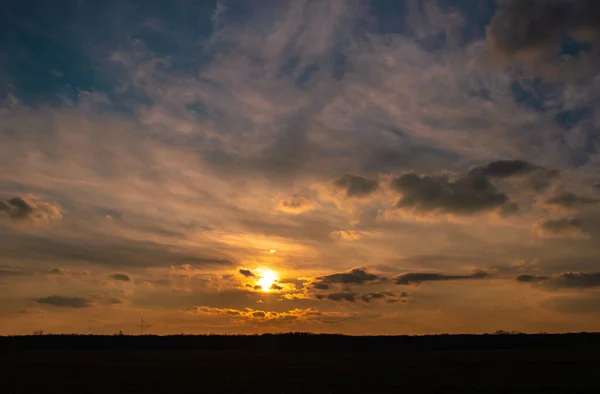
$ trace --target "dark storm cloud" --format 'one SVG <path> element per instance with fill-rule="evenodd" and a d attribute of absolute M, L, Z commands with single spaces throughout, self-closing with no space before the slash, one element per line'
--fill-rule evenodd
<path fill-rule="evenodd" d="M 426 213 L 431 212 L 444 212 L 459 215 L 471 215 L 499 209 L 506 213 L 513 212 L 518 208 L 512 203 L 507 195 L 499 191 L 493 183 L 485 176 L 472 173 L 462 176 L 455 180 L 450 179 L 447 175 L 422 175 L 412 172 L 401 175 L 392 181 L 391 185 L 393 189 L 402 195 L 395 206 L 402 209 L 412 209 L 418 212 Z"/>
<path fill-rule="evenodd" d="M 33 207 L 29 205 L 26 201 L 19 197 L 14 197 L 6 201 L 0 201 L 0 211 L 6 212 L 11 219 L 23 219 L 30 215 L 33 211 Z"/>
<path fill-rule="evenodd" d="M 552 183 L 560 174 L 559 170 L 546 168 L 523 160 L 497 160 L 486 165 L 474 168 L 469 172 L 473 176 L 481 176 L 493 179 L 501 179 L 513 177 L 526 177 L 530 188 L 535 191 L 542 191 L 548 188 Z"/>
<path fill-rule="evenodd" d="M 540 167 L 528 162 L 520 160 L 500 160 L 491 162 L 486 165 L 472 170 L 480 173 L 485 176 L 493 178 L 504 178 L 517 175 L 528 174 L 540 168 Z"/>
<path fill-rule="evenodd" d="M 560 219 L 556 219 L 544 221 L 541 225 L 544 229 L 553 230 L 562 230 L 570 228 L 581 228 L 581 221 L 576 218 L 562 218 Z"/>
<path fill-rule="evenodd" d="M 365 303 L 371 303 L 371 301 L 384 301 L 387 303 L 406 302 L 409 295 L 408 293 L 404 291 L 400 293 L 384 292 L 373 292 L 362 294 L 359 298 Z"/>
<path fill-rule="evenodd" d="M 121 273 L 117 273 L 109 275 L 109 278 L 113 280 L 119 281 L 132 282 L 133 280 L 133 278 L 127 274 Z"/>
<path fill-rule="evenodd" d="M 536 224 L 534 231 L 539 237 L 546 238 L 586 238 L 588 235 L 583 231 L 581 219 L 576 218 L 562 218 L 558 219 L 551 219 L 542 221 Z"/>
<path fill-rule="evenodd" d="M 354 302 L 356 299 L 356 294 L 352 292 L 339 292 L 335 293 L 331 293 L 326 295 L 327 300 L 338 301 L 342 301 Z"/>
<path fill-rule="evenodd" d="M 546 276 L 538 276 L 534 275 L 524 274 L 525 275 L 520 275 L 515 278 L 516 281 L 522 283 L 536 283 L 550 279 L 550 277 Z"/>
<path fill-rule="evenodd" d="M 373 282 L 382 280 L 384 279 L 374 274 L 371 274 L 362 269 L 353 269 L 348 272 L 340 273 L 335 273 L 330 275 L 319 277 L 317 278 L 319 282 L 327 284 L 335 283 L 344 284 L 364 284 L 369 282 Z"/>
<path fill-rule="evenodd" d="M 350 197 L 360 197 L 369 195 L 376 191 L 378 187 L 378 183 L 377 180 L 368 179 L 358 175 L 350 174 L 346 174 L 338 179 L 334 181 L 335 186 L 342 189 L 346 189 L 346 195 Z"/>
<path fill-rule="evenodd" d="M 238 272 L 245 277 L 255 277 L 255 275 L 251 270 L 247 269 L 239 269 L 239 271 Z"/>
<path fill-rule="evenodd" d="M 316 282 L 312 284 L 314 288 L 321 290 L 328 290 L 330 286 L 326 283 L 320 282 Z"/>
<path fill-rule="evenodd" d="M 541 192 L 549 188 L 560 174 L 559 170 L 552 169 L 540 168 L 532 173 L 529 177 L 529 186 L 532 190 L 537 192 Z"/>
<path fill-rule="evenodd" d="M 597 204 L 600 200 L 581 196 L 579 196 L 571 192 L 567 192 L 557 195 L 546 200 L 546 204 L 559 206 L 567 208 L 574 208 L 578 206 L 584 206 Z"/>
<path fill-rule="evenodd" d="M 29 195 L 30 196 L 16 196 L 4 201 L 0 201 L 0 214 L 3 213 L 9 218 L 14 221 L 29 221 L 36 222 L 57 220 L 62 218 L 62 214 L 58 205 L 45 202 L 38 197 Z"/>
<path fill-rule="evenodd" d="M 487 40 L 493 52 L 505 59 L 514 59 L 534 62 L 540 60 L 547 60 L 560 52 L 563 38 L 565 34 L 576 40 L 588 42 L 597 41 L 600 37 L 600 2 L 593 0 L 557 0 L 535 1 L 505 0 L 501 2 L 501 7 L 495 14 L 487 30 Z"/>
<path fill-rule="evenodd" d="M 372 292 L 360 294 L 347 290 L 339 292 L 334 292 L 326 294 L 318 294 L 314 297 L 319 300 L 327 300 L 337 302 L 344 302 L 357 303 L 361 302 L 367 304 L 375 302 L 395 303 L 401 301 L 406 302 L 410 296 L 407 292 L 396 293 L 390 292 Z"/>
<path fill-rule="evenodd" d="M 568 273 L 564 273 L 545 282 L 544 285 L 548 286 L 548 287 L 560 289 L 564 288 L 581 289 L 587 288 L 600 287 L 600 273 L 584 273 L 570 272 Z"/>
<path fill-rule="evenodd" d="M 383 293 L 366 293 L 361 296 L 361 300 L 367 303 L 368 303 L 372 300 L 382 299 L 385 298 L 386 295 Z"/>
<path fill-rule="evenodd" d="M 568 272 L 553 277 L 545 276 L 522 275 L 517 277 L 516 280 L 522 283 L 530 283 L 539 284 L 544 288 L 556 290 L 557 289 L 584 289 L 600 287 L 600 273 L 590 273 Z"/>
<path fill-rule="evenodd" d="M 275 290 L 283 290 L 283 287 L 276 283 L 273 283 L 270 287 L 270 289 Z"/>
<path fill-rule="evenodd" d="M 86 298 L 78 297 L 68 297 L 56 295 L 36 299 L 35 301 L 40 304 L 47 305 L 51 305 L 56 307 L 75 308 L 87 308 L 93 306 L 90 300 Z"/>
<path fill-rule="evenodd" d="M 489 274 L 485 272 L 479 272 L 469 275 L 449 275 L 437 273 L 407 273 L 399 275 L 395 279 L 396 284 L 401 285 L 412 285 L 410 284 L 418 285 L 424 282 L 437 281 L 467 280 L 476 279 L 481 279 L 485 278 L 489 276 Z"/>

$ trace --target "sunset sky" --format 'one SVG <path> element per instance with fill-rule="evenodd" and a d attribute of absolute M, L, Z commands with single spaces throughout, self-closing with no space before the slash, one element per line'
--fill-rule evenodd
<path fill-rule="evenodd" d="M 29 334 L 36 330 L 58 333 L 139 333 L 142 316 L 148 333 L 248 333 L 298 331 L 374 334 L 474 333 L 513 330 L 529 332 L 600 331 L 600 1 L 418 0 L 228 0 L 211 1 L 85 0 L 39 1 L 7 0 L 0 5 L 0 334 Z"/>

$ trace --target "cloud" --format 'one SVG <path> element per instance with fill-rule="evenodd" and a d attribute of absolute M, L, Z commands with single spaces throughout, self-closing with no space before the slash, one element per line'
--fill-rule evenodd
<path fill-rule="evenodd" d="M 535 283 L 547 280 L 551 277 L 545 276 L 539 276 L 527 274 L 523 274 L 525 275 L 520 275 L 515 278 L 516 281 L 522 283 Z"/>
<path fill-rule="evenodd" d="M 600 287 L 600 273 L 567 272 L 556 276 L 544 276 L 522 275 L 516 278 L 517 281 L 523 283 L 528 283 L 539 284 L 544 288 L 556 290 L 557 289 L 584 289 Z"/>
<path fill-rule="evenodd" d="M 307 280 L 303 279 L 293 278 L 284 278 L 279 280 L 279 283 L 284 284 L 293 284 L 295 289 L 303 289 Z"/>
<path fill-rule="evenodd" d="M 315 297 L 318 300 L 327 300 L 337 302 L 347 302 L 352 303 L 361 302 L 367 304 L 378 302 L 392 303 L 401 302 L 407 302 L 410 296 L 407 292 L 396 293 L 390 292 L 379 292 L 357 293 L 345 290 L 345 291 L 328 293 L 324 294 L 316 294 Z"/>
<path fill-rule="evenodd" d="M 484 166 L 475 168 L 473 171 L 479 173 L 484 176 L 492 178 L 504 178 L 519 175 L 528 174 L 540 168 L 540 167 L 526 161 L 520 160 L 499 160 L 497 161 L 491 162 Z"/>
<path fill-rule="evenodd" d="M 538 192 L 547 189 L 560 174 L 558 170 L 554 169 L 550 169 L 522 160 L 498 160 L 489 163 L 485 166 L 477 167 L 471 170 L 471 173 L 486 177 L 493 179 L 501 179 L 515 177 L 526 178 L 531 189 Z"/>
<path fill-rule="evenodd" d="M 62 308 L 76 308 L 74 309 L 89 308 L 96 305 L 107 306 L 119 305 L 123 304 L 123 301 L 117 298 L 110 297 L 109 295 L 104 294 L 100 295 L 91 295 L 87 297 L 75 297 L 55 295 L 34 299 L 38 304 L 45 305 L 49 305 Z"/>
<path fill-rule="evenodd" d="M 205 306 L 195 306 L 189 310 L 195 314 L 203 315 L 222 316 L 234 320 L 239 320 L 250 321 L 254 323 L 269 323 L 282 322 L 305 321 L 314 321 L 329 324 L 335 324 L 350 319 L 358 317 L 357 313 L 339 312 L 322 312 L 312 308 L 300 309 L 294 309 L 282 312 L 272 311 L 258 310 L 250 308 L 240 309 L 231 309 L 217 308 Z"/>
<path fill-rule="evenodd" d="M 74 264 L 84 262 L 97 265 L 117 268 L 128 267 L 141 267 L 162 266 L 167 262 L 174 265 L 181 264 L 189 264 L 209 266 L 230 266 L 234 262 L 225 256 L 206 256 L 201 254 L 201 249 L 166 244 L 149 240 L 144 241 L 117 237 L 112 235 L 98 234 L 92 231 L 63 237 L 42 236 L 38 234 L 5 234 L 6 239 L 11 241 L 0 243 L 0 254 L 8 258 L 15 259 L 48 260 L 53 262 L 60 261 L 65 264 L 69 262 Z M 206 252 L 212 254 L 212 250 Z"/>
<path fill-rule="evenodd" d="M 40 197 L 31 194 L 23 196 L 17 196 L 4 201 L 0 201 L 0 214 L 4 213 L 9 218 L 16 222 L 32 222 L 36 223 L 43 222 L 49 222 L 59 220 L 62 218 L 62 213 L 59 205 L 43 201 Z"/>
<path fill-rule="evenodd" d="M 56 307 L 69 308 L 88 308 L 92 306 L 92 303 L 89 299 L 80 297 L 71 297 L 65 296 L 53 295 L 48 297 L 40 298 L 36 299 L 35 301 L 40 304 L 45 305 L 51 305 Z"/>
<path fill-rule="evenodd" d="M 27 276 L 31 274 L 32 273 L 28 271 L 21 268 L 19 268 L 8 266 L 0 265 L 0 278 L 3 277 L 10 277 Z"/>
<path fill-rule="evenodd" d="M 327 290 L 330 288 L 329 284 L 321 282 L 315 282 L 311 284 L 315 289 L 322 290 Z"/>
<path fill-rule="evenodd" d="M 378 276 L 374 274 L 369 273 L 362 269 L 357 268 L 343 273 L 335 273 L 330 275 L 319 277 L 317 278 L 319 282 L 327 284 L 333 284 L 331 283 L 342 284 L 364 284 L 383 280 L 384 278 Z"/>
<path fill-rule="evenodd" d="M 545 282 L 544 285 L 548 287 L 559 289 L 567 288 L 572 289 L 583 289 L 587 288 L 600 287 L 600 273 L 586 273 L 570 272 L 568 273 L 564 273 Z"/>
<path fill-rule="evenodd" d="M 563 36 L 567 35 L 576 40 L 587 42 L 596 42 L 600 37 L 600 28 L 597 22 L 600 17 L 600 5 L 597 1 L 579 0 L 575 1 L 567 0 L 532 1 L 504 0 L 488 26 L 486 38 L 492 52 L 500 60 L 521 62 L 531 67 L 541 66 L 552 62 L 554 56 L 560 53 L 562 44 Z"/>
<path fill-rule="evenodd" d="M 492 180 L 516 177 L 525 177 L 533 190 L 540 191 L 548 187 L 554 178 L 558 176 L 558 171 L 544 168 L 522 160 L 499 160 L 472 169 L 466 174 L 453 178 L 446 174 L 434 175 L 420 175 L 414 172 L 405 172 L 391 181 L 391 188 L 403 196 L 395 204 L 396 208 L 407 210 L 419 213 L 447 213 L 457 215 L 473 215 L 493 211 L 498 211 L 502 214 L 508 214 L 515 213 L 518 209 L 517 205 L 511 201 L 508 195 L 498 190 Z"/>
<path fill-rule="evenodd" d="M 242 275 L 246 277 L 253 277 L 257 276 L 250 270 L 248 269 L 244 269 L 242 268 L 237 271 Z"/>
<path fill-rule="evenodd" d="M 589 235 L 583 231 L 581 219 L 576 218 L 562 218 L 558 219 L 550 219 L 541 221 L 535 224 L 533 231 L 538 237 L 545 238 L 589 238 Z"/>
<path fill-rule="evenodd" d="M 398 285 L 418 285 L 424 282 L 435 281 L 443 281 L 464 280 L 483 279 L 489 276 L 489 274 L 485 272 L 478 272 L 468 275 L 449 275 L 437 273 L 407 273 L 399 275 L 395 277 L 395 283 Z"/>
<path fill-rule="evenodd" d="M 51 275 L 61 276 L 74 277 L 86 277 L 90 276 L 90 272 L 86 271 L 75 271 L 58 267 L 57 268 L 53 268 L 46 271 L 46 274 Z"/>
<path fill-rule="evenodd" d="M 109 275 L 109 278 L 117 281 L 132 282 L 133 280 L 133 279 L 130 275 L 122 273 L 117 273 Z"/>
<path fill-rule="evenodd" d="M 354 302 L 356 298 L 356 294 L 351 292 L 338 292 L 334 293 L 330 293 L 325 296 L 328 300 L 337 301 L 342 301 Z"/>
<path fill-rule="evenodd" d="M 315 203 L 307 198 L 302 196 L 295 196 L 282 200 L 278 202 L 277 209 L 284 212 L 292 214 L 298 214 L 306 212 L 311 210 L 315 208 Z"/>
<path fill-rule="evenodd" d="M 357 241 L 366 236 L 372 236 L 373 233 L 365 231 L 356 230 L 350 229 L 345 230 L 336 230 L 331 232 L 330 235 L 333 239 L 350 242 L 353 241 Z"/>
<path fill-rule="evenodd" d="M 123 303 L 123 301 L 117 298 L 108 298 L 107 301 L 108 304 L 113 305 L 119 305 Z"/>
<path fill-rule="evenodd" d="M 364 197 L 369 195 L 373 193 L 377 190 L 378 186 L 378 180 L 368 179 L 358 175 L 350 174 L 346 174 L 338 179 L 334 181 L 334 185 L 339 188 L 345 190 L 346 196 L 351 197 Z"/>
<path fill-rule="evenodd" d="M 365 303 L 370 303 L 373 301 L 383 301 L 386 303 L 407 302 L 408 298 L 410 297 L 409 293 L 403 291 L 399 293 L 387 292 L 375 292 L 367 293 L 360 295 L 360 299 Z"/>
<path fill-rule="evenodd" d="M 371 293 L 366 293 L 361 296 L 361 300 L 366 303 L 368 303 L 374 300 L 384 299 L 386 295 L 385 293 L 377 293 L 373 292 Z"/>
<path fill-rule="evenodd" d="M 577 195 L 571 192 L 564 192 L 564 193 L 554 196 L 546 200 L 545 203 L 549 205 L 553 205 L 571 209 L 576 207 L 583 206 L 593 205 L 597 204 L 600 200 L 592 198 L 585 197 Z"/>
<path fill-rule="evenodd" d="M 500 210 L 506 213 L 516 211 L 516 205 L 512 203 L 507 195 L 498 191 L 495 185 L 491 183 L 487 177 L 478 175 L 473 172 L 453 180 L 447 175 L 422 175 L 412 172 L 407 172 L 392 180 L 391 187 L 403 196 L 395 204 L 396 208 L 412 211 L 419 213 L 448 213 L 456 215 L 472 215 L 495 210 Z"/>

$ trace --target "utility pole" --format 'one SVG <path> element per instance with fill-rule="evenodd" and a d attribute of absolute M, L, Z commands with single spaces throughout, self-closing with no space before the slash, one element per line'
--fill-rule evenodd
<path fill-rule="evenodd" d="M 142 316 L 141 321 L 141 335 L 143 335 L 144 331 L 144 320 Z"/>

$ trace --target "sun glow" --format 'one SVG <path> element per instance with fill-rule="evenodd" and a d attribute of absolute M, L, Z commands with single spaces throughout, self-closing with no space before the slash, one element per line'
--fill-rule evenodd
<path fill-rule="evenodd" d="M 277 275 L 274 271 L 267 269 L 263 269 L 265 270 L 261 270 L 259 279 L 257 281 L 257 285 L 261 286 L 262 290 L 266 292 L 270 291 L 273 284 L 275 284 L 278 279 L 279 279 Z"/>

